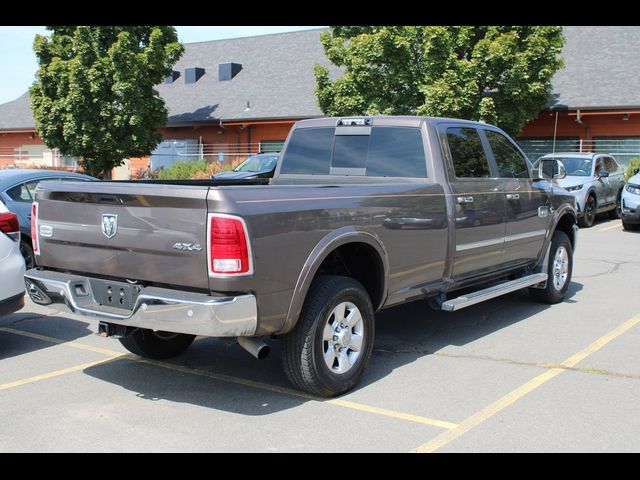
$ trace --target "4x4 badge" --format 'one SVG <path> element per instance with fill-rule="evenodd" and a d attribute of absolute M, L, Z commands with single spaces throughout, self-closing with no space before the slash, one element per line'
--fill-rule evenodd
<path fill-rule="evenodd" d="M 111 238 L 115 236 L 117 232 L 117 214 L 102 214 L 102 222 L 101 226 L 102 232 L 107 238 Z"/>

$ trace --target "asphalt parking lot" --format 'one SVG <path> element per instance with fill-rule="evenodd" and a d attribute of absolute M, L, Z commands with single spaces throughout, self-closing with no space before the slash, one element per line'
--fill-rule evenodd
<path fill-rule="evenodd" d="M 368 451 L 393 452 L 640 451 L 640 361 L 637 354 L 640 341 L 640 280 L 640 233 L 623 231 L 619 220 L 599 220 L 592 229 L 580 229 L 572 282 L 565 302 L 552 306 L 533 303 L 524 292 L 518 292 L 453 313 L 432 312 L 423 301 L 386 310 L 377 316 L 377 336 L 372 360 L 358 389 L 335 400 L 315 399 L 291 389 L 280 366 L 278 342 L 272 340 L 273 354 L 259 362 L 240 348 L 211 339 L 198 339 L 186 353 L 170 361 L 149 361 L 130 354 L 116 341 L 95 336 L 96 323 L 65 314 L 52 315 L 29 301 L 23 310 L 0 319 L 0 452 L 91 451 L 337 452 Z"/>

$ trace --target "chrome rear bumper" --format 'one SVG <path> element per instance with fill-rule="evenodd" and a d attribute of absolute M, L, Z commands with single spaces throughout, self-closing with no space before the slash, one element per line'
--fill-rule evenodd
<path fill-rule="evenodd" d="M 257 326 L 257 306 L 255 296 L 251 294 L 232 296 L 213 296 L 197 293 L 153 287 L 140 287 L 139 293 L 131 310 L 100 305 L 96 300 L 88 277 L 61 273 L 40 268 L 34 268 L 26 272 L 25 277 L 26 288 L 32 300 L 38 304 L 119 325 L 190 334 L 217 337 L 227 337 L 250 336 L 254 334 Z"/>

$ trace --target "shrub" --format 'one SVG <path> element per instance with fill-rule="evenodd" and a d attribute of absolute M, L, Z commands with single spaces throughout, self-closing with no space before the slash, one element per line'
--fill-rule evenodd
<path fill-rule="evenodd" d="M 631 158 L 629 165 L 626 169 L 624 174 L 624 178 L 625 182 L 632 176 L 633 176 L 633 170 L 636 168 L 640 168 L 640 157 L 636 157 L 632 159 Z"/>
<path fill-rule="evenodd" d="M 160 170 L 152 174 L 153 178 L 157 178 L 161 180 L 186 179 L 208 179 L 212 175 L 224 171 L 230 170 L 236 166 L 236 162 L 229 164 L 225 163 L 200 161 L 189 161 L 185 162 L 177 162 L 169 168 Z"/>

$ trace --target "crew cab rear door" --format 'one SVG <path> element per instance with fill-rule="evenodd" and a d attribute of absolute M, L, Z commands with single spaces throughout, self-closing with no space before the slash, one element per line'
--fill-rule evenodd
<path fill-rule="evenodd" d="M 475 125 L 465 124 L 440 124 L 439 129 L 440 136 L 443 141 L 443 152 L 447 160 L 447 172 L 453 196 L 455 228 L 455 249 L 452 275 L 455 280 L 491 272 L 500 268 L 503 262 L 505 227 L 505 206 L 501 180 L 492 174 L 485 147 L 479 132 Z"/>

